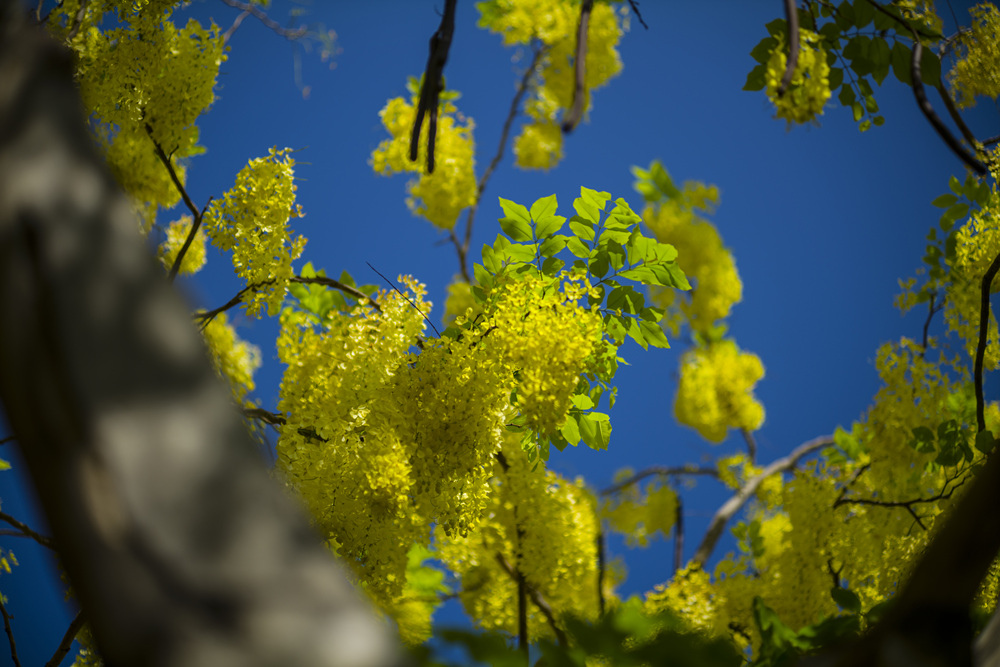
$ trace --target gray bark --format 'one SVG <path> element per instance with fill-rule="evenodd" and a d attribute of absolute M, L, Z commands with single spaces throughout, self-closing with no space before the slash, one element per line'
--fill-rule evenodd
<path fill-rule="evenodd" d="M 215 376 L 186 306 L 170 287 L 138 232 L 131 209 L 92 147 L 72 78 L 70 55 L 25 23 L 16 0 L 0 0 L 0 400 L 26 459 L 66 571 L 105 658 L 112 665 L 171 665 L 224 667 L 229 665 L 368 666 L 400 664 L 400 654 L 388 628 L 358 595 L 292 498 L 269 476 L 226 389 Z"/>

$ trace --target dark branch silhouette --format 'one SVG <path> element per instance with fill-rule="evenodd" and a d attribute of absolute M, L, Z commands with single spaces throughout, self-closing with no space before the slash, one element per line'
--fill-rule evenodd
<path fill-rule="evenodd" d="M 588 47 L 588 35 L 590 18 L 593 7 L 593 0 L 582 0 L 580 16 L 576 36 L 576 43 L 574 69 L 573 104 L 564 117 L 561 128 L 564 134 L 572 132 L 581 120 L 585 109 L 586 101 L 585 87 L 586 73 L 586 58 Z"/>
<path fill-rule="evenodd" d="M 419 150 L 419 142 L 424 115 L 429 116 L 427 163 L 427 174 L 433 174 L 435 165 L 434 154 L 440 94 L 444 86 L 443 72 L 448 58 L 454 27 L 455 11 L 457 0 L 446 0 L 444 13 L 439 27 L 430 39 L 429 54 L 421 88 L 419 100 L 411 136 L 410 149 L 410 160 L 416 162 Z"/>

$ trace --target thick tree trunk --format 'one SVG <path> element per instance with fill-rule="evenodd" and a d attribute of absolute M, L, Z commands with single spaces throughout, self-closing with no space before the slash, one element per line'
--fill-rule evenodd
<path fill-rule="evenodd" d="M 251 665 L 391 665 L 400 660 L 389 630 L 357 595 L 296 504 L 267 473 L 226 390 L 215 376 L 186 307 L 169 286 L 137 231 L 138 222 L 92 147 L 71 75 L 70 56 L 24 22 L 17 0 L 0 0 L 0 398 L 37 487 L 64 565 L 104 655 L 114 665 L 246 666 Z"/>

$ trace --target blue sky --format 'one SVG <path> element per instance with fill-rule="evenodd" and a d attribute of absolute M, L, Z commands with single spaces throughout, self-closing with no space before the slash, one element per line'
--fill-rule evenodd
<path fill-rule="evenodd" d="M 947 189 L 948 176 L 965 172 L 918 111 L 911 90 L 890 77 L 876 94 L 887 124 L 860 135 L 849 111 L 829 103 L 819 127 L 785 128 L 763 93 L 740 90 L 753 63 L 747 53 L 765 34 L 764 24 L 782 14 L 780 1 L 646 2 L 639 5 L 649 31 L 634 21 L 620 46 L 624 71 L 594 95 L 589 119 L 566 139 L 564 163 L 550 173 L 517 170 L 509 153 L 489 184 L 477 217 L 472 248 L 491 242 L 499 231 L 497 196 L 527 204 L 555 192 L 566 211 L 582 184 L 642 204 L 628 168 L 660 159 L 676 181 L 699 180 L 719 186 L 722 203 L 713 219 L 734 256 L 744 284 L 744 298 L 730 316 L 730 331 L 741 347 L 760 355 L 767 373 L 756 390 L 768 413 L 757 438 L 763 463 L 783 455 L 801 443 L 861 417 L 878 387 L 873 361 L 878 345 L 901 336 L 919 337 L 924 312 L 902 317 L 892 306 L 898 279 L 912 275 L 924 253 L 924 235 L 941 214 L 929 202 Z M 188 190 L 198 205 L 230 188 L 238 169 L 273 146 L 298 149 L 299 200 L 306 214 L 294 227 L 309 239 L 304 258 L 335 276 L 345 269 L 364 284 L 380 282 L 365 262 L 387 275 L 410 274 L 427 284 L 438 322 L 445 288 L 459 269 L 453 249 L 430 224 L 411 215 L 404 204 L 406 176 L 378 177 L 367 164 L 372 150 L 386 137 L 377 114 L 389 98 L 405 94 L 407 77 L 421 75 L 443 2 L 315 2 L 308 6 L 276 1 L 270 13 L 283 23 L 291 6 L 305 6 L 307 20 L 337 31 L 337 49 L 332 70 L 313 53 L 300 53 L 301 81 L 311 89 L 306 99 L 295 79 L 295 48 L 253 20 L 245 21 L 231 40 L 232 50 L 219 78 L 218 100 L 199 123 L 206 154 L 191 161 Z M 580 448 L 552 454 L 551 466 L 562 474 L 584 476 L 596 489 L 607 485 L 618 468 L 705 461 L 743 448 L 739 434 L 714 447 L 672 419 L 679 354 L 687 341 L 675 340 L 673 349 L 644 351 L 629 342 L 621 352 L 631 365 L 620 368 L 611 444 L 605 453 Z M 449 88 L 459 91 L 458 110 L 474 119 L 479 174 L 493 156 L 520 69 L 498 37 L 477 28 L 473 2 L 459 2 L 451 59 L 445 71 Z M 49 658 L 71 617 L 46 555 L 23 540 L 3 539 L 23 563 L 0 582 L 13 614 L 22 664 L 40 664 Z M 622 593 L 640 593 L 669 578 L 673 545 L 662 540 L 641 551 L 612 541 L 612 553 L 623 557 L 630 572 Z M 200 308 L 221 305 L 239 290 L 229 259 L 210 250 L 208 268 L 180 285 Z M 265 365 L 257 378 L 259 400 L 274 410 L 281 370 L 274 349 L 276 322 L 238 318 L 241 334 L 261 346 Z M 688 558 L 726 493 L 711 481 L 684 492 Z M 41 526 L 20 471 L 0 474 L 2 510 Z M 1000 134 L 998 108 L 986 100 L 968 114 L 969 123 L 980 138 Z M 238 13 L 220 2 L 200 2 L 188 12 L 228 27 Z M 964 18 L 967 3 L 951 2 L 957 15 Z M 987 399 L 999 394 L 987 377 Z M 441 619 L 454 621 L 459 615 L 450 608 Z M 734 547 L 730 538 L 716 555 Z M 2 646 L 0 664 L 11 658 Z M 9 445 L 3 455 L 18 460 Z"/>

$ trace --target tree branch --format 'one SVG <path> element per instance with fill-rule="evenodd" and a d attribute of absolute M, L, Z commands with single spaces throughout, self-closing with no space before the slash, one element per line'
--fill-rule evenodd
<path fill-rule="evenodd" d="M 651 476 L 670 477 L 686 475 L 701 475 L 719 478 L 719 471 L 713 467 L 701 467 L 687 464 L 682 466 L 673 467 L 661 466 L 652 466 L 636 473 L 624 480 L 600 491 L 600 495 L 604 496 L 617 493 Z"/>
<path fill-rule="evenodd" d="M 905 501 L 895 501 L 861 498 L 846 498 L 846 485 L 839 496 L 835 501 L 833 507 L 850 504 L 874 506 L 891 508 L 902 507 L 906 509 L 922 529 L 926 531 L 927 527 L 913 509 L 913 505 L 927 504 L 946 499 L 950 499 L 954 492 L 970 479 L 972 475 L 967 475 L 961 479 L 956 478 L 947 479 L 939 494 L 926 498 L 917 498 Z M 949 490 L 947 486 L 958 479 L 958 481 Z"/>
<path fill-rule="evenodd" d="M 988 170 L 983 164 L 966 150 L 955 138 L 938 116 L 927 98 L 921 76 L 920 64 L 923 48 L 916 30 L 910 27 L 913 38 L 913 49 L 911 63 L 911 71 L 912 87 L 919 108 L 948 147 L 968 166 L 981 175 L 985 175 Z M 880 6 L 873 2 L 875 6 Z"/>
<path fill-rule="evenodd" d="M 168 273 L 168 281 L 172 282 L 178 273 L 185 255 L 194 239 L 201 224 L 203 212 L 197 209 L 180 180 L 167 154 L 153 136 L 152 126 L 145 122 L 145 130 L 154 146 L 156 154 L 167 170 L 175 186 L 193 217 L 191 228 Z"/>
<path fill-rule="evenodd" d="M 593 0 L 582 0 L 580 15 L 576 37 L 576 45 L 574 67 L 574 78 L 573 101 L 572 106 L 564 117 L 562 125 L 562 132 L 567 134 L 573 131 L 583 117 L 585 100 L 586 58 L 588 46 L 588 33 L 590 17 L 593 7 Z"/>
<path fill-rule="evenodd" d="M 454 27 L 455 11 L 457 0 L 446 0 L 444 13 L 437 31 L 431 36 L 428 58 L 411 136 L 410 149 L 410 161 L 415 162 L 418 156 L 420 132 L 425 114 L 429 114 L 428 149 L 427 154 L 427 174 L 434 173 L 434 154 L 439 98 L 444 86 L 443 72 L 448 58 Z"/>
<path fill-rule="evenodd" d="M 242 412 L 245 417 L 258 420 L 273 426 L 284 426 L 287 422 L 286 417 L 280 413 L 275 413 L 259 408 L 243 408 Z M 329 442 L 317 433 L 314 428 L 308 428 L 302 427 L 297 429 L 298 433 L 307 438 L 324 442 Z"/>
<path fill-rule="evenodd" d="M 2 614 L 5 630 L 8 637 L 9 644 L 13 663 L 15 667 L 20 667 L 20 663 L 18 657 L 16 647 L 16 643 L 10 621 L 12 617 L 9 614 L 4 604 L 3 596 L 0 594 L 0 614 Z"/>
<path fill-rule="evenodd" d="M 677 499 L 674 532 L 674 537 L 675 541 L 674 548 L 674 558 L 673 573 L 674 575 L 681 570 L 683 563 L 684 527 L 683 518 L 683 504 L 682 497 L 674 491 Z"/>
<path fill-rule="evenodd" d="M 956 107 L 949 93 L 942 83 L 938 82 L 937 89 L 941 98 L 950 116 L 971 148 L 974 150 L 978 142 L 967 125 Z"/>
<path fill-rule="evenodd" d="M 568 643 L 565 633 L 557 624 L 552 608 L 536 589 L 526 582 L 523 575 L 508 562 L 502 554 L 498 552 L 496 558 L 501 566 L 518 584 L 520 598 L 522 585 L 526 594 L 545 617 L 556 636 L 558 642 L 561 647 L 566 647 Z M 524 636 L 527 636 L 526 614 L 524 619 Z M 522 646 L 519 636 L 519 647 L 527 648 L 527 639 Z M 519 617 L 519 628 L 522 622 Z"/>
<path fill-rule="evenodd" d="M 648 25 L 644 21 L 640 12 L 638 8 L 638 0 L 628 0 L 630 6 L 637 18 L 641 25 L 647 30 L 649 29 Z"/>
<path fill-rule="evenodd" d="M 833 436 L 820 436 L 801 445 L 785 457 L 774 461 L 764 468 L 760 474 L 750 479 L 728 500 L 717 510 L 692 560 L 693 563 L 704 568 L 721 535 L 726 524 L 756 492 L 764 480 L 772 475 L 794 468 L 803 457 L 821 448 L 834 444 Z"/>
<path fill-rule="evenodd" d="M 981 299 L 979 332 L 974 365 L 974 380 L 976 400 L 977 432 L 982 432 L 986 430 L 984 411 L 985 407 L 983 382 L 983 372 L 984 360 L 988 339 L 990 308 L 990 295 L 993 280 L 1000 268 L 1000 254 L 998 254 L 988 268 L 981 281 Z"/>
<path fill-rule="evenodd" d="M 45 667 L 58 667 L 68 654 L 77 635 L 84 624 L 84 619 L 82 611 L 79 611 L 71 622 L 66 631 L 60 643 L 50 659 L 45 665 Z"/>
<path fill-rule="evenodd" d="M 404 662 L 388 627 L 371 612 L 297 504 L 271 476 L 232 401 L 231 392 L 215 374 L 187 306 L 169 285 L 138 229 L 132 208 L 95 149 L 74 80 L 72 55 L 29 26 L 17 0 L 0 0 L 0 181 L 0 401 L 23 455 L 71 584 L 107 664 L 200 667 L 295 665 L 303 667 L 386 667 Z"/>
<path fill-rule="evenodd" d="M 604 592 L 604 581 L 606 570 L 605 537 L 600 520 L 598 523 L 596 539 L 597 563 L 597 594 L 598 600 L 599 616 L 603 617 L 605 613 L 606 603 Z"/>
<path fill-rule="evenodd" d="M 784 0 L 784 6 L 789 35 L 789 53 L 784 74 L 778 89 L 777 93 L 779 97 L 783 96 L 791 83 L 797 63 L 800 49 L 799 38 L 799 28 L 798 11 L 796 5 L 795 0 Z"/>
<path fill-rule="evenodd" d="M 33 530 L 26 524 L 3 512 L 0 512 L 0 519 L 15 528 L 25 537 L 33 539 L 37 543 L 50 549 L 55 551 L 55 545 L 52 539 Z"/>
<path fill-rule="evenodd" d="M 294 29 L 285 28 L 271 18 L 257 5 L 239 0 L 221 0 L 226 4 L 256 18 L 265 26 L 280 36 L 291 41 L 299 40 L 308 33 L 308 29 L 304 26 Z M 226 34 L 228 38 L 239 24 L 234 23 L 234 25 Z"/>
<path fill-rule="evenodd" d="M 752 432 L 746 428 L 742 428 L 741 432 L 744 438 L 747 448 L 748 459 L 751 464 L 756 463 L 757 452 L 758 450 L 757 444 Z"/>
<path fill-rule="evenodd" d="M 459 259 L 460 269 L 464 280 L 468 283 L 472 282 L 468 267 L 467 257 L 471 241 L 474 220 L 483 194 L 492 175 L 504 156 L 506 146 L 511 128 L 522 100 L 530 85 L 542 56 L 546 50 L 544 46 L 536 46 L 532 60 L 520 81 L 504 122 L 497 150 L 494 156 L 478 182 L 477 193 L 474 204 L 468 209 L 463 240 L 460 244 L 457 236 L 453 230 L 449 230 L 450 238 L 456 249 Z"/>

